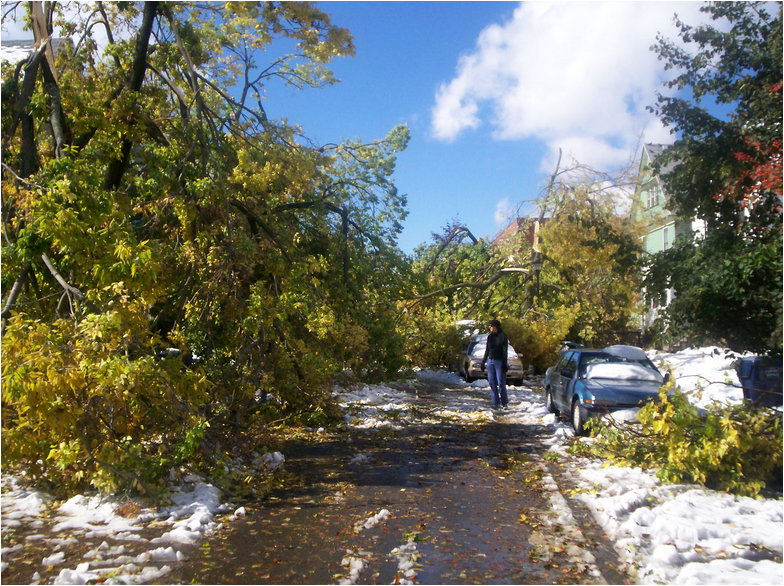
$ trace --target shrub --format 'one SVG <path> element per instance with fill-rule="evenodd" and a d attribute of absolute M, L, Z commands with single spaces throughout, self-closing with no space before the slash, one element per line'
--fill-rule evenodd
<path fill-rule="evenodd" d="M 458 355 L 465 338 L 462 331 L 455 325 L 454 320 L 447 318 L 436 318 L 425 315 L 417 315 L 407 326 L 406 356 L 411 364 L 422 367 L 452 367 L 457 361 Z"/>
<path fill-rule="evenodd" d="M 535 372 L 542 373 L 558 360 L 558 353 L 561 343 L 567 335 L 579 312 L 579 304 L 571 307 L 564 306 L 556 309 L 551 316 L 539 314 L 534 314 L 532 318 L 527 320 L 505 320 L 504 328 L 511 343 L 520 356 L 525 367 L 533 366 Z"/>

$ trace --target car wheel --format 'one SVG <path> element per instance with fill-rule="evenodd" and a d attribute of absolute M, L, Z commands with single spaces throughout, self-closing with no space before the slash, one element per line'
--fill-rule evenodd
<path fill-rule="evenodd" d="M 548 412 L 556 414 L 556 416 L 559 414 L 554 402 L 551 389 L 546 389 L 546 405 Z"/>
<path fill-rule="evenodd" d="M 465 376 L 465 380 L 467 383 L 471 383 L 475 381 L 476 379 L 470 376 L 469 373 L 468 365 L 467 364 L 464 368 Z"/>
<path fill-rule="evenodd" d="M 579 404 L 579 400 L 575 399 L 572 404 L 572 409 L 571 418 L 572 426 L 576 435 L 580 436 L 586 434 L 585 423 L 587 419 L 587 411 Z"/>

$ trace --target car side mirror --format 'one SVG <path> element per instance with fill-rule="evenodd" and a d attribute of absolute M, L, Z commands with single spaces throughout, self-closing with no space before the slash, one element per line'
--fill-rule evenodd
<path fill-rule="evenodd" d="M 671 377 L 669 372 L 665 374 L 663 380 L 663 384 L 665 384 L 665 385 L 669 383 Z"/>
<path fill-rule="evenodd" d="M 565 369 L 561 370 L 561 375 L 562 377 L 571 379 L 572 378 L 574 373 L 571 369 Z"/>

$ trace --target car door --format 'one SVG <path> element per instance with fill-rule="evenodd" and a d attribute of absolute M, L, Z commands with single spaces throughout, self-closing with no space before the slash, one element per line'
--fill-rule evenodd
<path fill-rule="evenodd" d="M 559 362 L 556 367 L 553 377 L 553 398 L 556 405 L 561 412 L 567 412 L 571 409 L 570 398 L 570 388 L 574 378 L 577 374 L 578 352 L 570 351 Z"/>
<path fill-rule="evenodd" d="M 468 366 L 471 353 L 476 341 L 470 340 L 463 348 L 460 355 L 460 361 L 459 372 L 464 378 L 468 376 Z"/>

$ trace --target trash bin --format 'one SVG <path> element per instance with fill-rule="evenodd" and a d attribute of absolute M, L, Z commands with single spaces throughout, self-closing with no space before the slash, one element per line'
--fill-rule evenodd
<path fill-rule="evenodd" d="M 773 407 L 784 405 L 784 394 L 782 394 L 782 378 L 784 370 L 781 358 L 759 357 L 740 358 L 736 367 L 737 373 L 743 387 L 744 399 L 752 402 L 757 405 Z"/>

